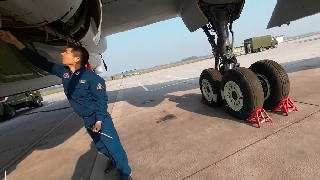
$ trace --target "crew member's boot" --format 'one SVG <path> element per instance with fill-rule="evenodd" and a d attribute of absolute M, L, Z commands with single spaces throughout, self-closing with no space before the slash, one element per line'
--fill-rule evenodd
<path fill-rule="evenodd" d="M 105 170 L 105 173 L 108 173 L 113 170 L 116 166 L 116 165 L 111 159 L 109 165 Z"/>
<path fill-rule="evenodd" d="M 120 177 L 120 180 L 127 180 L 132 176 L 132 172 L 131 171 L 130 175 L 125 175 Z"/>

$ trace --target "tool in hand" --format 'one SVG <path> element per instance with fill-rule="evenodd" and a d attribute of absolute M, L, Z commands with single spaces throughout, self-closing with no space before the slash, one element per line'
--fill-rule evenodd
<path fill-rule="evenodd" d="M 106 134 L 100 132 L 96 132 L 107 137 L 113 139 L 111 136 L 109 136 Z M 90 127 L 85 127 L 88 129 L 92 131 L 94 129 Z"/>

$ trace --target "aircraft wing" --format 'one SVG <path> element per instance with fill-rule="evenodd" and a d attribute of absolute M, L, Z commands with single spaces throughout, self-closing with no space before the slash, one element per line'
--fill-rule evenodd
<path fill-rule="evenodd" d="M 206 24 L 207 20 L 203 16 L 197 5 L 197 0 L 117 0 L 119 1 L 111 0 L 102 0 L 103 9 L 102 36 L 106 36 L 122 32 L 136 28 L 141 27 L 162 21 L 177 17 L 181 17 L 189 31 L 192 32 L 196 30 Z"/>
<path fill-rule="evenodd" d="M 176 0 L 141 0 L 122 0 L 118 1 L 110 0 L 102 0 L 103 7 L 102 12 L 103 10 L 102 36 L 106 36 L 144 26 L 161 21 L 167 20 L 172 18 L 177 17 L 176 8 Z"/>
<path fill-rule="evenodd" d="M 284 24 L 287 24 L 293 21 L 309 16 L 313 15 L 320 12 L 320 1 L 318 0 L 278 0 L 271 17 L 269 22 L 267 26 L 267 29 L 274 27 L 280 26 Z"/>
<path fill-rule="evenodd" d="M 63 52 L 69 43 L 78 43 L 87 48 L 90 55 L 89 63 L 96 73 L 102 73 L 101 62 L 101 54 L 107 50 L 107 36 L 147 25 L 180 16 L 190 33 L 207 24 L 207 20 L 198 7 L 197 0 L 67 0 L 11 0 L 9 1 L 0 1 L 0 28 L 9 31 L 17 37 L 23 40 L 27 46 L 54 63 L 61 64 L 61 52 Z M 0 40 L 0 97 L 21 93 L 22 92 L 35 90 L 51 86 L 60 84 L 62 80 L 32 65 L 25 60 L 13 46 L 10 46 Z M 224 3 L 225 0 L 214 0 L 218 3 Z"/>

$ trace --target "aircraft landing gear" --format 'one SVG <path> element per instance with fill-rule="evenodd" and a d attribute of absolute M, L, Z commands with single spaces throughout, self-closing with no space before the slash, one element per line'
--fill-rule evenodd
<path fill-rule="evenodd" d="M 233 53 L 233 47 L 234 35 L 232 29 L 232 23 L 234 20 L 234 10 L 238 8 L 239 4 L 236 3 L 224 5 L 215 5 L 202 2 L 198 4 L 209 21 L 208 25 L 201 27 L 207 36 L 212 48 L 212 51 L 215 57 L 215 68 L 204 69 L 200 76 L 199 82 L 203 100 L 208 106 L 218 107 L 222 105 L 229 114 L 239 119 L 246 120 L 258 109 L 264 108 L 267 109 L 274 109 L 280 101 L 288 96 L 290 89 L 290 85 L 288 76 L 284 69 L 279 64 L 274 61 L 268 60 L 259 61 L 253 64 L 248 68 L 241 67 Z M 230 45 L 228 26 L 230 22 L 229 29 L 232 35 L 232 42 Z M 216 33 L 217 37 L 217 43 L 215 43 L 215 36 L 210 33 L 210 30 Z"/>

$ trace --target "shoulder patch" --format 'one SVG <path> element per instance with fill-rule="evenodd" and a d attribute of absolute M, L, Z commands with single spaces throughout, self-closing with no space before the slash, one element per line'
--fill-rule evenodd
<path fill-rule="evenodd" d="M 104 89 L 104 87 L 99 83 L 97 87 L 97 90 Z"/>
<path fill-rule="evenodd" d="M 65 78 L 69 78 L 69 74 L 68 73 L 64 73 L 63 77 Z"/>

